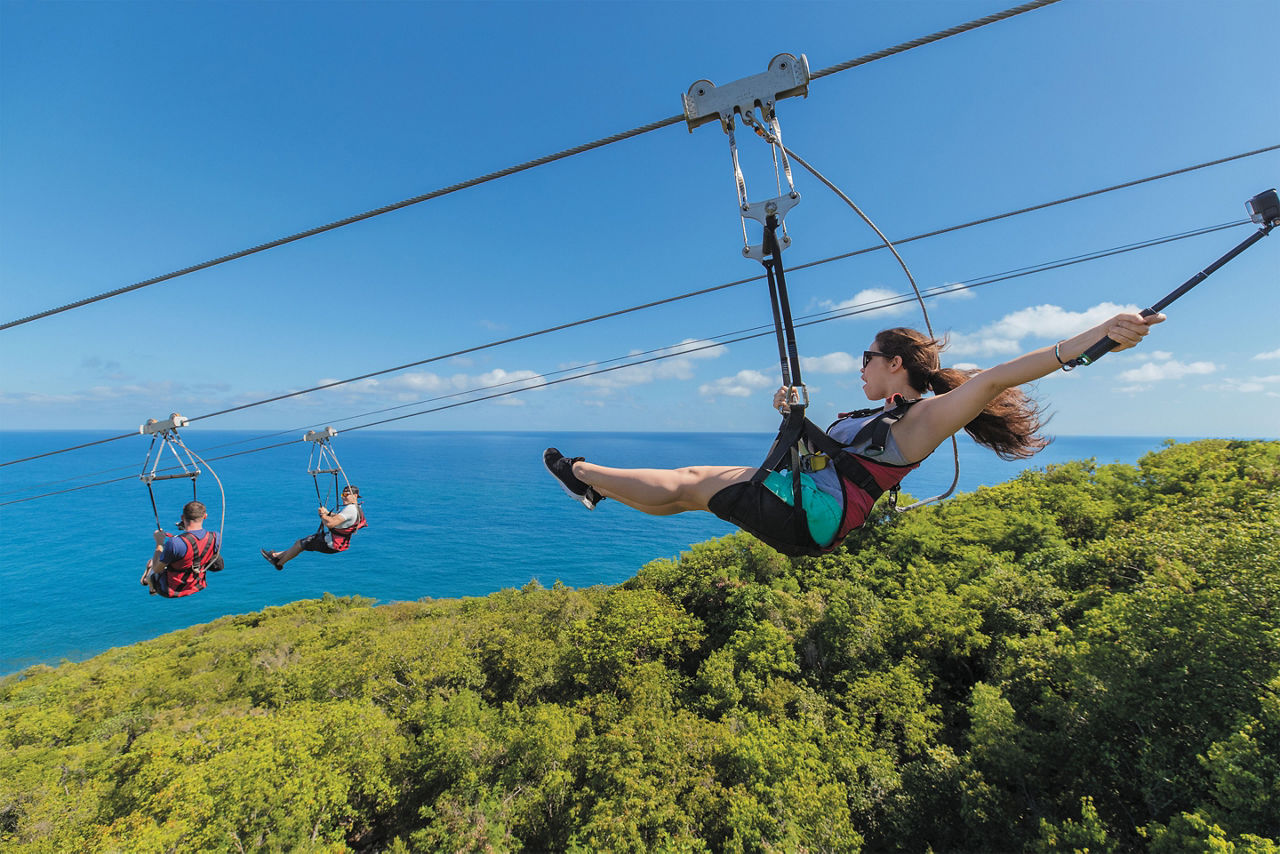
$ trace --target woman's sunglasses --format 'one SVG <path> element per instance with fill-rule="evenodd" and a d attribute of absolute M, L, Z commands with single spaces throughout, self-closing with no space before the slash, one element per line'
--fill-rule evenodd
<path fill-rule="evenodd" d="M 869 351 L 864 351 L 862 358 L 862 367 L 865 369 L 870 363 L 872 358 L 877 356 L 887 358 L 892 358 L 890 354 L 874 351 L 867 350 Z"/>

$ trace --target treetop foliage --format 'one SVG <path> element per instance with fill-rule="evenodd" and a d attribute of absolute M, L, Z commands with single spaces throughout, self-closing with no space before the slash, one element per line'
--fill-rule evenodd
<path fill-rule="evenodd" d="M 0 851 L 589 851 L 1280 852 L 1280 442 L 1211 440 L 1167 446 L 1130 466 L 1078 462 L 1025 473 L 1013 481 L 902 515 L 881 509 L 836 554 L 789 560 L 743 534 L 696 545 L 678 559 L 653 561 L 621 586 L 581 589 L 531 584 L 477 598 L 387 604 L 331 596 L 222 619 L 57 668 L 35 667 L 0 680 Z"/>

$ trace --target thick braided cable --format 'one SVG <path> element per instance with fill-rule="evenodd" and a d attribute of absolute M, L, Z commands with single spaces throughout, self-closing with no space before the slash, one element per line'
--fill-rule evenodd
<path fill-rule="evenodd" d="M 683 121 L 681 114 L 656 122 L 496 171 L 424 194 L 274 240 L 182 269 L 2 324 L 2 330 L 149 286 L 342 227 L 546 164 Z"/>
<path fill-rule="evenodd" d="M 1030 2 L 925 36 L 833 66 L 810 74 L 810 80 L 816 80 L 855 67 L 965 32 L 1058 2 L 1060 0 L 1034 0 Z"/>
<path fill-rule="evenodd" d="M 300 232 L 136 283 L 0 324 L 3 330 L 120 295 L 342 227 L 579 154 L 682 122 L 686 116 L 680 114 L 490 173 L 417 196 Z M 811 79 L 816 79 L 1014 16 L 1059 1 L 1055 0 L 1037 0 L 1031 2 L 852 60 L 811 75 Z"/>

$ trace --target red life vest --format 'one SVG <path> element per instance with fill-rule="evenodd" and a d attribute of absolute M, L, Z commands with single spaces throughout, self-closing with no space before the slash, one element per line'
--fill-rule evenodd
<path fill-rule="evenodd" d="M 329 530 L 332 548 L 336 552 L 345 551 L 349 546 L 351 538 L 355 532 L 368 526 L 362 510 L 357 505 L 358 516 L 355 524 L 346 528 L 333 528 Z"/>
<path fill-rule="evenodd" d="M 167 597 L 174 598 L 194 594 L 206 587 L 206 570 L 218 555 L 217 534 L 208 531 L 203 538 L 198 538 L 192 533 L 184 532 L 178 535 L 187 545 L 186 553 L 169 564 L 166 571 Z"/>

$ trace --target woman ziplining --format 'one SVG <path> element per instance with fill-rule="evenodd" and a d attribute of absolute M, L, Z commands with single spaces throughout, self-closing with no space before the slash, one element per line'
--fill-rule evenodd
<path fill-rule="evenodd" d="M 1045 446 L 1039 405 L 1018 387 L 1054 372 L 1092 363 L 1109 351 L 1134 348 L 1164 316 L 1160 311 L 1280 223 L 1280 202 L 1272 189 L 1248 201 L 1251 219 L 1263 228 L 1142 314 L 1120 314 L 1073 337 L 979 372 L 940 368 L 941 342 L 935 337 L 918 286 L 894 246 L 849 197 L 783 144 L 775 107 L 778 99 L 807 94 L 808 71 L 806 58 L 779 53 L 765 73 L 719 88 L 704 79 L 694 83 L 684 101 L 689 129 L 717 120 L 728 137 L 745 243 L 748 218 L 764 225 L 764 241 L 743 247 L 742 255 L 759 260 L 766 268 L 783 379 L 773 402 L 785 419 L 765 462 L 759 466 L 695 466 L 672 469 L 610 468 L 547 448 L 543 464 L 570 495 L 591 509 L 607 497 L 653 516 L 707 510 L 789 556 L 822 555 L 838 547 L 849 532 L 863 525 L 879 495 L 892 490 L 942 443 L 950 438 L 956 455 L 956 475 L 948 492 L 919 504 L 947 497 L 959 481 L 959 469 L 954 437 L 961 429 L 1005 459 L 1028 458 Z M 843 415 L 824 432 L 803 417 L 809 399 L 800 376 L 800 363 L 780 255 L 791 239 L 779 231 L 785 214 L 799 202 L 788 159 L 795 159 L 851 207 L 881 238 L 905 271 L 920 304 L 928 334 L 901 327 L 881 331 L 863 354 L 861 376 L 867 400 L 883 401 L 882 406 Z M 733 129 L 738 117 L 772 148 L 779 197 L 760 202 L 748 201 Z"/>
<path fill-rule="evenodd" d="M 837 547 L 847 534 L 863 524 L 880 493 L 893 489 L 943 442 L 962 430 L 1006 460 L 1030 457 L 1048 443 L 1037 433 L 1043 425 L 1038 404 L 1018 387 L 1065 367 L 1103 337 L 1111 338 L 1117 351 L 1135 347 L 1165 315 L 1120 314 L 1053 347 L 1041 348 L 986 370 L 969 372 L 939 368 L 940 341 L 907 328 L 880 331 L 864 355 L 861 376 L 867 400 L 884 401 L 883 407 L 844 415 L 821 434 L 830 440 L 825 449 L 811 447 L 792 462 L 790 475 L 753 466 L 693 466 L 674 469 L 616 469 L 561 454 L 555 447 L 544 451 L 544 464 L 569 494 L 591 509 L 606 497 L 651 515 L 662 516 L 691 511 L 708 511 L 749 533 L 779 551 L 792 556 L 823 554 Z M 774 395 L 774 406 L 786 415 L 791 412 L 791 391 L 784 387 Z M 800 512 L 796 511 L 795 482 L 801 491 Z M 822 443 L 811 431 L 805 439 Z"/>

